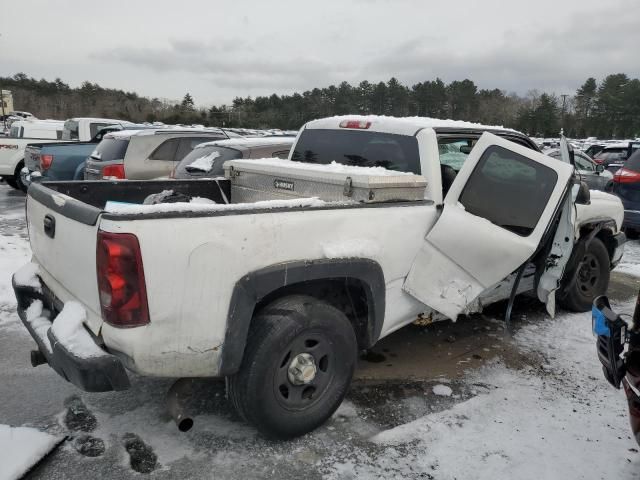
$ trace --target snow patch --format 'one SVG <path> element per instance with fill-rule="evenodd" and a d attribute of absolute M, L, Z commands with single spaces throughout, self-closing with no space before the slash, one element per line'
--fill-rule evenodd
<path fill-rule="evenodd" d="M 35 288 L 38 292 L 42 291 L 41 283 L 38 277 L 39 269 L 39 265 L 35 263 L 31 262 L 25 265 L 21 268 L 14 274 L 14 278 L 16 285 L 26 287 L 30 287 Z"/>
<path fill-rule="evenodd" d="M 354 166 L 346 165 L 333 161 L 329 164 L 322 164 L 306 163 L 284 159 L 272 158 L 261 158 L 263 159 L 241 160 L 232 160 L 224 164 L 236 165 L 257 165 L 261 168 L 265 166 L 277 168 L 286 168 L 310 172 L 327 173 L 337 173 L 347 175 L 386 176 L 416 176 L 411 172 L 391 170 L 379 166 L 373 167 Z"/>
<path fill-rule="evenodd" d="M 52 353 L 52 348 L 47 334 L 52 325 L 48 318 L 43 316 L 43 304 L 41 300 L 34 300 L 25 312 L 26 316 L 26 320 L 31 326 L 35 333 L 43 342 L 49 353 Z"/>
<path fill-rule="evenodd" d="M 435 478 L 451 479 L 458 478 L 490 479 L 503 478 L 533 479 L 548 478 L 635 478 L 640 467 L 640 459 L 633 449 L 638 449 L 629 429 L 626 400 L 623 393 L 610 387 L 603 377 L 592 334 L 590 313 L 559 315 L 556 319 L 524 326 L 516 333 L 514 340 L 522 351 L 533 353 L 532 358 L 540 357 L 547 368 L 527 367 L 520 370 L 510 369 L 500 363 L 491 364 L 467 376 L 466 382 L 476 387 L 477 395 L 444 411 L 431 414 L 375 435 L 370 440 L 384 449 L 384 453 L 371 459 L 342 461 L 331 466 L 331 478 L 360 478 L 380 471 L 431 472 Z M 633 311 L 633 302 L 614 307 L 620 314 Z"/>
<path fill-rule="evenodd" d="M 373 241 L 368 239 L 351 239 L 338 242 L 330 243 L 323 245 L 322 250 L 325 258 L 376 258 L 381 252 L 380 245 Z"/>
<path fill-rule="evenodd" d="M 207 205 L 215 204 L 216 202 L 210 199 L 202 197 L 192 197 L 189 203 L 192 204 L 209 204 Z"/>
<path fill-rule="evenodd" d="M 213 168 L 214 160 L 221 156 L 220 152 L 214 150 L 209 154 L 198 158 L 186 167 L 189 170 L 198 170 L 204 172 L 209 172 Z"/>
<path fill-rule="evenodd" d="M 633 241 L 629 240 L 624 246 L 624 252 L 621 261 L 613 271 L 623 273 L 634 276 L 640 277 L 640 243 L 637 241 Z"/>
<path fill-rule="evenodd" d="M 81 358 L 89 358 L 105 355 L 105 352 L 99 348 L 84 327 L 83 323 L 86 319 L 86 312 L 80 303 L 73 301 L 65 302 L 64 308 L 55 319 L 52 327 L 52 331 L 59 343 L 69 351 Z"/>
<path fill-rule="evenodd" d="M 6 425 L 0 425 L 0 475 L 3 480 L 16 480 L 21 478 L 59 443 L 62 439 L 32 428 L 22 427 L 13 427 Z"/>
<path fill-rule="evenodd" d="M 212 204 L 179 202 L 147 205 L 118 204 L 111 202 L 105 206 L 105 211 L 110 213 L 131 215 L 135 214 L 156 213 L 183 212 L 215 212 L 269 209 L 313 207 L 320 207 L 328 204 L 314 196 L 313 198 L 305 198 L 281 200 L 273 200 L 261 201 L 250 203 L 224 204 Z"/>
<path fill-rule="evenodd" d="M 432 390 L 435 395 L 440 396 L 448 397 L 452 395 L 452 389 L 448 386 L 440 384 L 433 386 Z"/>

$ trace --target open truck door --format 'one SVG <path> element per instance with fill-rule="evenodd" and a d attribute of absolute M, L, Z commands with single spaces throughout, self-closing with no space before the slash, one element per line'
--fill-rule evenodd
<path fill-rule="evenodd" d="M 481 293 L 518 270 L 537 252 L 542 239 L 563 205 L 571 199 L 566 195 L 572 183 L 574 168 L 570 165 L 489 133 L 485 132 L 474 147 L 454 181 L 444 201 L 442 214 L 427 235 L 412 265 L 403 287 L 405 291 L 426 305 L 453 319 L 466 310 Z"/>

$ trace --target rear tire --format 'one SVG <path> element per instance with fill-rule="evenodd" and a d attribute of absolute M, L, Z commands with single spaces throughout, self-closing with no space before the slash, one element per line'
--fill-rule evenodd
<path fill-rule="evenodd" d="M 22 161 L 17 165 L 13 179 L 13 181 L 15 184 L 14 188 L 18 189 L 26 193 L 28 188 L 23 182 L 21 176 L 21 171 L 23 167 L 24 169 L 24 161 Z"/>
<path fill-rule="evenodd" d="M 267 437 L 286 439 L 304 434 L 323 424 L 338 408 L 347 392 L 354 372 L 357 356 L 357 342 L 353 328 L 345 314 L 327 303 L 308 296 L 294 295 L 276 301 L 261 311 L 253 318 L 240 370 L 229 379 L 229 396 L 239 414 Z"/>
<path fill-rule="evenodd" d="M 569 310 L 577 312 L 583 312 L 590 311 L 595 298 L 606 293 L 609 284 L 610 274 L 610 260 L 608 252 L 605 246 L 601 240 L 597 238 L 593 238 L 585 252 L 577 268 L 573 282 L 565 288 L 565 295 L 558 299 L 561 306 Z"/>

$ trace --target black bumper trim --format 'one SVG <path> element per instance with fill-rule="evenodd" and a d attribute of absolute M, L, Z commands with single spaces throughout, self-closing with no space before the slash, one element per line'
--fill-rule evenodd
<path fill-rule="evenodd" d="M 105 351 L 100 357 L 83 358 L 66 349 L 57 339 L 50 328 L 47 334 L 51 349 L 32 327 L 31 323 L 26 320 L 26 310 L 34 300 L 41 300 L 45 308 L 61 303 L 56 299 L 52 299 L 32 287 L 18 286 L 13 277 L 12 282 L 18 304 L 17 311 L 20 318 L 49 364 L 60 376 L 82 390 L 89 392 L 119 391 L 129 389 L 130 383 L 126 371 L 120 359 Z M 56 315 L 59 309 L 55 309 Z"/>

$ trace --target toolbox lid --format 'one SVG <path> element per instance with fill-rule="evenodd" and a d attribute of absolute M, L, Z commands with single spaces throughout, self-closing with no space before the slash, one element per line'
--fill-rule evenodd
<path fill-rule="evenodd" d="M 249 160 L 243 159 L 226 161 L 224 165 L 225 176 L 232 179 L 243 172 L 270 176 L 288 179 L 299 179 L 339 185 L 343 185 L 346 179 L 350 178 L 353 187 L 370 188 L 424 188 L 428 184 L 423 176 L 407 172 L 388 170 L 382 167 L 364 167 L 343 165 L 335 162 L 328 164 L 316 164 L 299 162 L 281 159 L 266 158 Z"/>

